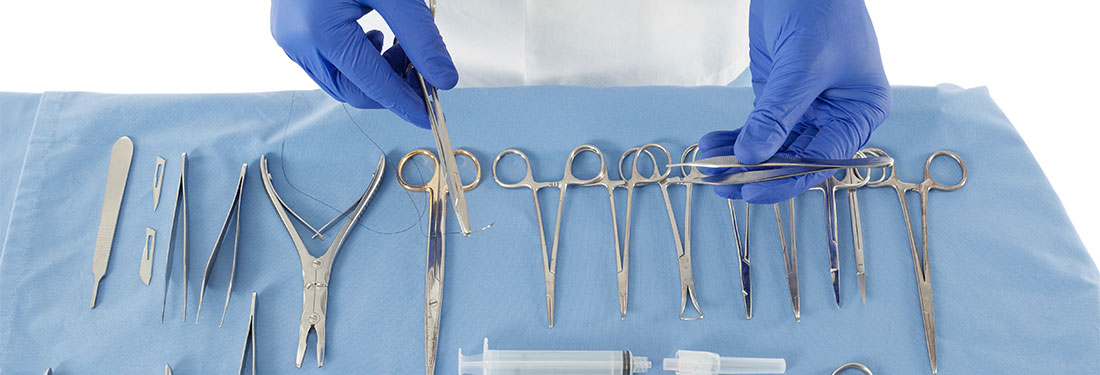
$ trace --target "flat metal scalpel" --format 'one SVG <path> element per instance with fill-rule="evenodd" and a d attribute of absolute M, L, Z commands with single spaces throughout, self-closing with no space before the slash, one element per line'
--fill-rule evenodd
<path fill-rule="evenodd" d="M 90 307 L 95 308 L 100 280 L 104 277 L 107 269 L 114 236 L 133 153 L 133 141 L 125 136 L 118 139 L 114 144 L 109 162 L 108 174 L 93 259 L 93 273 L 95 278 L 91 300 Z"/>

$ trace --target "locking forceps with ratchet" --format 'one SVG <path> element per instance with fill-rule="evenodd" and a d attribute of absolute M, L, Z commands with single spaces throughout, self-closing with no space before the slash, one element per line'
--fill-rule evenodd
<path fill-rule="evenodd" d="M 539 234 L 543 264 L 547 313 L 549 327 L 553 327 L 557 251 L 558 251 L 563 207 L 567 189 L 571 185 L 589 185 L 594 184 L 606 178 L 606 166 L 603 162 L 603 156 L 599 149 L 591 145 L 582 145 L 573 149 L 566 161 L 562 179 L 558 181 L 535 181 L 533 175 L 530 161 L 525 153 L 514 148 L 501 151 L 494 159 L 492 169 L 494 181 L 503 188 L 526 188 L 530 190 L 532 195 Z M 559 188 L 559 196 L 552 244 L 548 250 L 538 194 L 539 190 L 545 188 Z M 502 181 L 497 171 L 497 167 L 500 160 L 506 155 L 517 155 L 524 161 L 526 172 L 525 176 L 518 182 L 510 183 Z M 574 176 L 572 168 L 575 159 L 584 152 L 591 152 L 600 157 L 602 167 L 599 174 L 589 179 L 581 179 Z"/>
<path fill-rule="evenodd" d="M 900 181 L 895 167 L 890 167 L 890 173 L 880 181 L 875 181 L 868 184 L 869 187 L 892 187 L 896 191 L 907 232 L 918 290 L 923 327 L 932 373 L 936 374 L 938 369 L 935 336 L 935 329 L 928 243 L 928 228 L 927 217 L 929 192 L 933 190 L 953 191 L 962 187 L 967 182 L 967 167 L 959 156 L 953 152 L 945 150 L 935 152 L 928 157 L 924 166 L 923 180 L 918 183 L 909 183 Z M 930 171 L 931 164 L 937 156 L 946 156 L 958 163 L 961 173 L 960 181 L 953 185 L 943 185 L 933 178 Z M 911 191 L 919 194 L 920 204 L 921 236 L 921 250 L 917 248 L 906 197 L 906 193 Z M 879 156 L 888 156 L 885 152 L 879 149 L 866 149 L 867 154 Z"/>

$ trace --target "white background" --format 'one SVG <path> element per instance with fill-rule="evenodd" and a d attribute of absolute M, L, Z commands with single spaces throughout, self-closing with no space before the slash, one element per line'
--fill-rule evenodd
<path fill-rule="evenodd" d="M 1094 259 L 1100 259 L 1100 206 L 1095 189 L 1099 167 L 1088 161 L 1096 157 L 1098 119 L 1100 72 L 1100 7 L 1097 2 L 1060 0 L 1048 1 L 928 0 L 922 1 L 867 0 L 877 30 L 887 74 L 893 84 L 930 85 L 947 82 L 969 87 L 984 85 L 1019 130 L 1051 181 Z M 0 91 L 76 90 L 127 93 L 172 92 L 242 92 L 316 88 L 315 84 L 288 58 L 270 37 L 268 0 L 192 1 L 131 0 L 83 1 L 64 0 L 42 1 L 0 0 Z"/>

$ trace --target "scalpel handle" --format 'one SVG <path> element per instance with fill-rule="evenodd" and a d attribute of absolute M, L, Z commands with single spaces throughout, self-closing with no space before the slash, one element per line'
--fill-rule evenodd
<path fill-rule="evenodd" d="M 113 146 L 110 159 L 106 186 L 94 253 L 92 270 L 95 277 L 90 307 L 95 308 L 98 291 L 99 282 L 106 273 L 112 245 L 133 153 L 133 143 L 130 138 L 125 136 L 118 139 Z"/>

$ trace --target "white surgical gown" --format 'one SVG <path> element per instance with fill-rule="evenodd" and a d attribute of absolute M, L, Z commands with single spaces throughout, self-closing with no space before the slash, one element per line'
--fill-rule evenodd
<path fill-rule="evenodd" d="M 542 85 L 632 86 L 637 85 L 724 85 L 736 78 L 748 65 L 748 0 L 437 0 L 436 23 L 460 74 L 459 87 Z M 382 29 L 392 36 L 377 15 L 363 21 L 364 27 Z"/>

